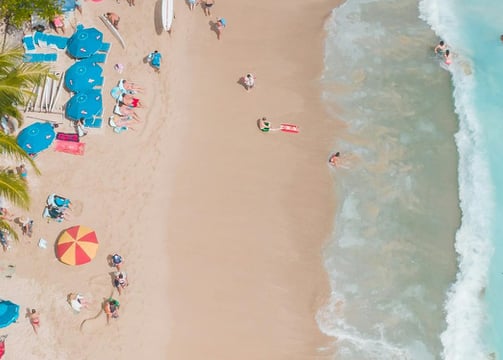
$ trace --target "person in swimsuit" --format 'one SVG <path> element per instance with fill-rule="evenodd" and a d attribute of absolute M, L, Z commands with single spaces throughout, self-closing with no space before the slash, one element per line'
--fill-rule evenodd
<path fill-rule="evenodd" d="M 120 17 L 115 13 L 111 12 L 107 12 L 105 15 L 105 16 L 114 27 L 118 30 L 118 26 L 120 21 Z"/>
<path fill-rule="evenodd" d="M 111 255 L 110 260 L 111 266 L 115 266 L 118 272 L 119 270 L 120 272 L 120 268 L 124 261 L 124 258 L 120 255 L 116 253 L 113 255 Z"/>
<path fill-rule="evenodd" d="M 440 41 L 439 43 L 434 49 L 435 54 L 441 53 L 440 54 L 444 53 L 447 48 L 447 45 L 443 42 L 445 41 Z"/>
<path fill-rule="evenodd" d="M 145 89 L 137 84 L 131 82 L 124 79 L 120 79 L 122 80 L 119 80 L 118 87 L 125 93 L 133 94 L 137 92 L 143 92 Z"/>
<path fill-rule="evenodd" d="M 116 272 L 115 274 L 114 283 L 114 287 L 116 287 L 118 291 L 119 295 L 123 294 L 122 293 L 122 289 L 123 289 L 128 286 L 127 276 L 125 272 Z"/>
<path fill-rule="evenodd" d="M 22 164 L 16 169 L 19 176 L 25 181 L 27 180 L 27 170 L 25 165 L 23 164 Z"/>
<path fill-rule="evenodd" d="M 200 2 L 196 0 L 188 0 L 189 8 L 191 11 L 195 9 L 194 8 L 196 5 L 197 4 Z"/>
<path fill-rule="evenodd" d="M 220 40 L 222 32 L 226 25 L 226 20 L 223 18 L 218 18 L 216 24 L 217 39 Z"/>
<path fill-rule="evenodd" d="M 140 101 L 140 99 L 136 98 L 133 96 L 129 94 L 124 94 L 122 97 L 122 103 L 130 107 L 130 108 L 134 108 L 139 107 L 139 108 L 143 107 L 143 105 Z"/>
<path fill-rule="evenodd" d="M 35 309 L 31 309 L 31 312 L 29 312 L 28 316 L 31 324 L 35 333 L 38 334 L 38 329 L 40 326 L 40 319 L 39 314 Z"/>
<path fill-rule="evenodd" d="M 211 8 L 215 3 L 215 1 L 213 0 L 203 0 L 202 2 L 204 5 L 204 10 L 205 16 L 210 16 L 211 14 Z"/>
<path fill-rule="evenodd" d="M 271 129 L 271 123 L 268 121 L 267 121 L 266 117 L 263 117 L 257 121 L 259 129 L 263 132 L 269 132 Z"/>
<path fill-rule="evenodd" d="M 446 65 L 450 65 L 452 63 L 451 54 L 450 56 L 450 52 L 447 48 L 447 50 L 445 50 L 444 56 L 444 60 Z"/>
<path fill-rule="evenodd" d="M 63 35 L 64 33 L 65 35 L 64 18 L 62 15 L 57 15 L 52 19 L 52 23 L 54 26 L 56 33 L 60 34 L 59 33 L 59 29 L 61 29 Z"/>
<path fill-rule="evenodd" d="M 119 316 L 118 310 L 120 306 L 118 301 L 114 299 L 110 298 L 104 304 L 103 309 L 107 317 L 107 326 L 109 323 L 111 318 L 118 318 Z"/>
<path fill-rule="evenodd" d="M 340 152 L 336 152 L 336 153 L 330 156 L 329 160 L 329 164 L 335 167 L 337 167 L 337 163 L 340 158 Z"/>
<path fill-rule="evenodd" d="M 9 221 L 13 221 L 14 219 L 14 215 L 9 212 L 7 208 L 3 207 L 0 207 L 0 219 L 6 220 Z"/>
<path fill-rule="evenodd" d="M 255 78 L 252 74 L 248 73 L 244 78 L 244 85 L 246 90 L 248 91 L 254 87 L 255 82 Z"/>

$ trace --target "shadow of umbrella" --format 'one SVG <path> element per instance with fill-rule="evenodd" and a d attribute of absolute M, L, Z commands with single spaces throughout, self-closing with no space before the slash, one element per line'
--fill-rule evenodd
<path fill-rule="evenodd" d="M 17 320 L 19 316 L 19 306 L 7 300 L 0 300 L 0 328 L 2 328 L 6 327 Z"/>
<path fill-rule="evenodd" d="M 100 116 L 103 108 L 101 90 L 90 90 L 90 91 L 78 93 L 73 96 L 66 104 L 65 109 L 65 113 L 66 117 L 72 120 L 77 121 L 82 118 L 87 119 L 92 119 L 96 116 Z"/>
<path fill-rule="evenodd" d="M 78 26 L 76 32 L 72 35 L 68 41 L 67 46 L 67 50 L 68 54 L 77 59 L 86 58 L 91 56 L 97 52 L 101 48 L 103 44 L 103 33 L 95 28 L 85 28 L 82 26 Z"/>
<path fill-rule="evenodd" d="M 31 154 L 35 154 L 46 149 L 51 145 L 54 140 L 55 136 L 54 128 L 52 124 L 47 122 L 36 122 L 25 128 L 18 134 L 17 139 L 17 143 L 26 153 Z"/>
<path fill-rule="evenodd" d="M 83 60 L 75 63 L 66 71 L 65 76 L 65 86 L 71 91 L 75 92 L 79 92 L 89 90 L 95 86 L 101 83 L 101 77 L 103 70 L 98 64 L 88 61 Z"/>

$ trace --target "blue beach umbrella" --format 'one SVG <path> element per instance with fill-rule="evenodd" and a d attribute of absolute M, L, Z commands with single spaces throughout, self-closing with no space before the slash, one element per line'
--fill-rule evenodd
<path fill-rule="evenodd" d="M 2 328 L 6 327 L 17 320 L 19 316 L 19 307 L 18 305 L 6 300 L 0 300 L 0 328 Z"/>
<path fill-rule="evenodd" d="M 100 90 L 91 90 L 86 92 L 80 92 L 76 94 L 66 103 L 65 110 L 66 117 L 72 120 L 77 121 L 82 118 L 87 119 L 91 119 L 95 116 L 101 115 L 103 107 L 102 104 L 102 96 Z"/>
<path fill-rule="evenodd" d="M 98 64 L 88 61 L 82 60 L 84 61 L 79 61 L 74 64 L 66 71 L 65 76 L 65 85 L 68 89 L 72 91 L 77 92 L 88 90 L 92 88 L 96 85 L 102 83 L 101 79 L 103 70 Z"/>
<path fill-rule="evenodd" d="M 103 36 L 102 32 L 95 28 L 85 28 L 81 27 L 72 35 L 68 41 L 67 46 L 67 52 L 72 56 L 78 59 L 82 58 L 86 58 L 91 56 L 97 52 L 102 46 L 103 42 Z"/>
<path fill-rule="evenodd" d="M 36 122 L 25 128 L 18 134 L 17 139 L 18 144 L 26 153 L 31 154 L 35 154 L 46 149 L 51 145 L 54 140 L 55 136 L 54 128 L 52 124 L 47 122 Z"/>

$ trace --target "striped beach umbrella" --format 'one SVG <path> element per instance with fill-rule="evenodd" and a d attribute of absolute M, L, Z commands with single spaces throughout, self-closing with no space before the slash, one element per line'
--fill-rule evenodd
<path fill-rule="evenodd" d="M 90 262 L 95 257 L 98 247 L 98 240 L 95 231 L 85 226 L 78 225 L 65 230 L 58 239 L 56 250 L 57 257 L 62 262 L 69 265 L 81 265 Z"/>

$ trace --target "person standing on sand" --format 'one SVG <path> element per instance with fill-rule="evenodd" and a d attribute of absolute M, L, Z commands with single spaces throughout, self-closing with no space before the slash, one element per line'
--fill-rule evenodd
<path fill-rule="evenodd" d="M 204 10 L 205 16 L 211 16 L 211 8 L 215 3 L 215 1 L 213 0 L 202 0 L 202 3 L 204 7 Z"/>
<path fill-rule="evenodd" d="M 156 50 L 155 50 L 148 55 L 148 59 L 150 63 L 150 64 L 155 70 L 158 74 L 160 72 L 160 68 L 162 57 L 162 55 Z"/>
<path fill-rule="evenodd" d="M 223 18 L 218 18 L 216 24 L 216 28 L 217 36 L 218 40 L 220 40 L 222 32 L 226 25 L 226 20 Z"/>
<path fill-rule="evenodd" d="M 28 309 L 29 312 L 27 316 L 29 317 L 29 320 L 32 326 L 35 333 L 36 334 L 38 335 L 38 329 L 40 326 L 40 315 L 35 309 L 31 309 L 31 311 Z"/>
<path fill-rule="evenodd" d="M 110 298 L 110 299 L 106 300 L 104 304 L 103 309 L 107 317 L 107 325 L 109 325 L 111 317 L 112 318 L 118 318 L 119 316 L 118 310 L 120 305 L 118 301 L 114 299 Z"/>
<path fill-rule="evenodd" d="M 247 91 L 251 90 L 254 86 L 255 82 L 255 77 L 250 73 L 248 73 L 244 78 L 244 84 L 246 91 Z"/>
<path fill-rule="evenodd" d="M 116 253 L 110 257 L 110 260 L 111 266 L 115 266 L 118 272 L 119 271 L 121 266 L 124 262 L 124 258 L 120 255 Z"/>
<path fill-rule="evenodd" d="M 200 1 L 194 0 L 188 0 L 189 7 L 190 11 L 193 11 L 195 7 L 199 2 Z"/>

